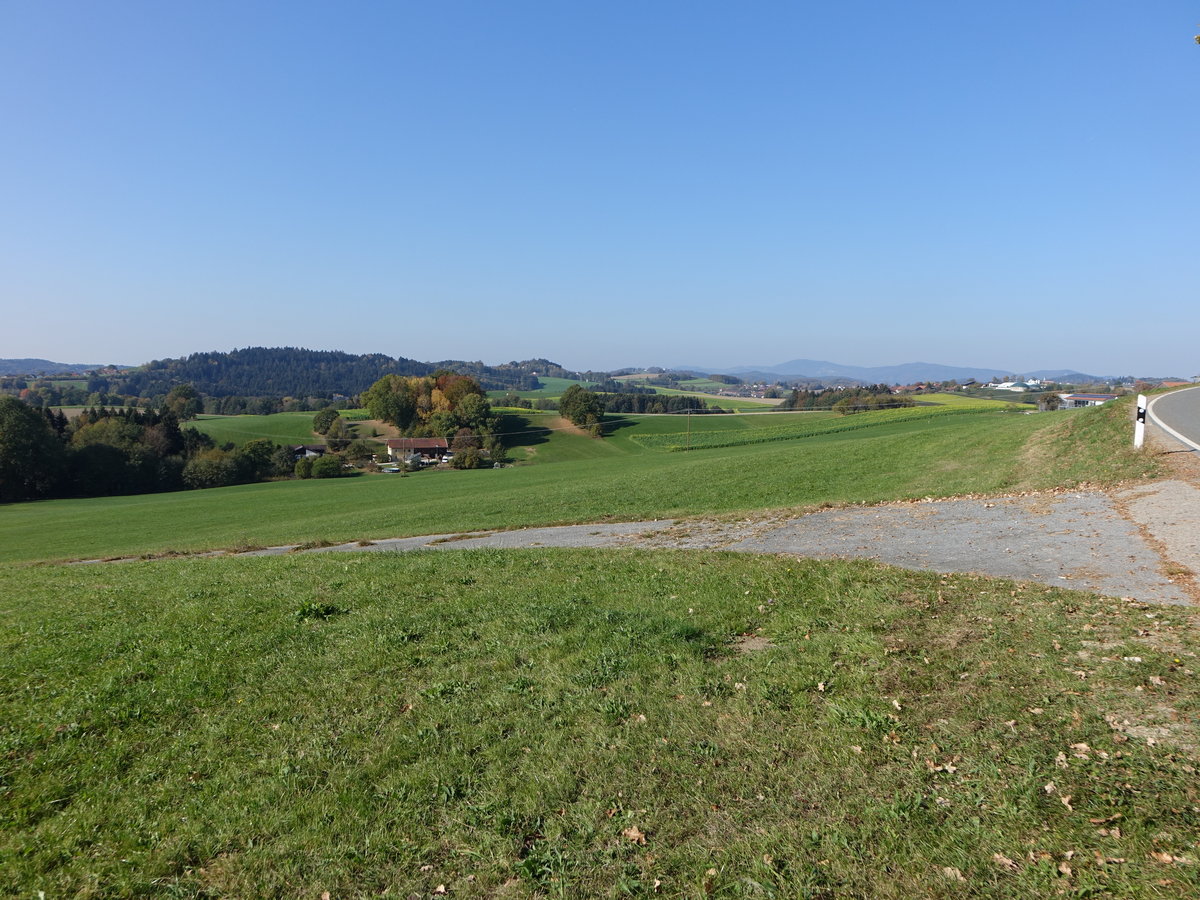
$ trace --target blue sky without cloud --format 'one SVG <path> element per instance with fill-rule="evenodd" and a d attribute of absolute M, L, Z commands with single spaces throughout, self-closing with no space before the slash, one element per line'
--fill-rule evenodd
<path fill-rule="evenodd" d="M 572 367 L 770 364 L 801 356 L 870 366 L 910 361 L 1189 377 L 1200 371 L 1200 208 L 1196 164 L 1200 157 L 1200 4 L 1179 0 L 1026 2 L 625 2 L 204 2 L 16 0 L 0 9 L 0 323 L 0 356 L 127 364 L 198 351 L 281 345 L 495 362 L 545 355 Z"/>

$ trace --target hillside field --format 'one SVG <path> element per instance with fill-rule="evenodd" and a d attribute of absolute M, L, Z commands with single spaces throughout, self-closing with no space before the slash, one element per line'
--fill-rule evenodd
<path fill-rule="evenodd" d="M 1191 670 L 1199 644 L 1192 610 L 1155 608 L 1007 581 L 906 572 L 873 564 L 683 551 L 548 550 L 186 558 L 65 567 L 55 559 L 393 536 L 562 522 L 723 514 L 1151 476 L 1154 462 L 1127 449 L 1127 408 L 1112 407 L 1028 416 L 1002 411 L 922 407 L 906 419 L 875 415 L 854 431 L 821 432 L 847 420 L 826 412 L 691 417 L 692 435 L 743 444 L 673 453 L 646 446 L 680 434 L 680 416 L 629 416 L 609 422 L 605 440 L 588 438 L 553 414 L 506 415 L 513 468 L 264 484 L 171 494 L 8 505 L 0 511 L 0 774 L 0 880 L 14 896 L 331 897 L 1024 897 L 1037 896 L 1190 897 L 1200 890 L 1194 779 L 1200 694 Z M 759 443 L 782 428 L 797 435 Z"/>
<path fill-rule="evenodd" d="M 308 542 L 338 541 L 603 520 L 625 521 L 770 509 L 799 509 L 831 504 L 1002 491 L 1137 477 L 1154 471 L 1154 460 L 1130 451 L 1124 427 L 1127 405 L 1102 408 L 1026 416 L 1004 412 L 966 412 L 794 439 L 677 453 L 647 450 L 635 442 L 661 428 L 679 432 L 679 417 L 625 417 L 610 437 L 598 441 L 566 429 L 558 417 L 520 417 L 536 426 L 509 451 L 515 460 L 548 460 L 496 470 L 422 472 L 408 477 L 381 475 L 329 480 L 287 481 L 178 493 L 8 505 L 0 519 L 0 561 L 82 558 Z M 694 429 L 731 427 L 738 417 L 692 416 Z M 746 429 L 779 420 L 746 416 L 741 424 Z M 803 422 L 812 413 L 790 413 L 787 418 Z"/>
<path fill-rule="evenodd" d="M 548 376 L 537 376 L 542 385 L 541 389 L 530 391 L 508 390 L 497 390 L 487 392 L 487 396 L 493 401 L 498 400 L 511 393 L 526 399 L 536 399 L 541 398 L 556 399 L 572 385 L 578 385 L 584 388 L 590 388 L 595 382 L 582 381 Z"/>

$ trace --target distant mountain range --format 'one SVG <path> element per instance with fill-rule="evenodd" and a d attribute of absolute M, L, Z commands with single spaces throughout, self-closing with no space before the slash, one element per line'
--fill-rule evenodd
<path fill-rule="evenodd" d="M 984 368 L 950 366 L 932 363 L 916 362 L 892 366 L 867 367 L 847 365 L 822 360 L 796 359 L 774 365 L 760 366 L 743 366 L 723 369 L 689 366 L 680 366 L 680 370 L 711 374 L 730 374 L 746 379 L 756 376 L 764 376 L 770 379 L 815 379 L 828 380 L 845 379 L 863 383 L 906 384 L 928 381 L 966 381 L 971 379 L 984 382 L 1010 375 L 1067 382 L 1097 382 L 1109 380 L 1111 376 L 1098 376 L 1066 369 L 1025 371 L 1002 367 Z"/>
<path fill-rule="evenodd" d="M 55 362 L 43 359 L 0 359 L 0 375 L 52 375 L 82 373 L 99 369 L 105 368 L 107 364 L 98 364 L 94 363 L 84 364 L 76 363 L 72 364 Z M 128 368 L 123 365 L 119 368 Z"/>

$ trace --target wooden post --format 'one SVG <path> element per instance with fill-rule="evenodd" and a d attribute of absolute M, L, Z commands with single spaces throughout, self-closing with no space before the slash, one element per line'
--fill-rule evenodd
<path fill-rule="evenodd" d="M 1142 449 L 1144 442 L 1146 407 L 1147 401 L 1144 395 L 1139 394 L 1137 397 L 1137 405 L 1135 422 L 1134 443 L 1135 449 Z"/>

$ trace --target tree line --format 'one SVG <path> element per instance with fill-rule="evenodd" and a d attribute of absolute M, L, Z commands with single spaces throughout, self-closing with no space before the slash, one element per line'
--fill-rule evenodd
<path fill-rule="evenodd" d="M 778 409 L 832 409 L 844 414 L 875 409 L 909 407 L 915 405 L 911 397 L 893 394 L 890 387 L 884 384 L 853 387 L 815 390 L 796 389 L 778 405 Z"/>
<path fill-rule="evenodd" d="M 83 497 L 161 492 L 257 481 L 278 474 L 290 474 L 293 466 L 291 450 L 263 440 L 250 442 L 241 447 L 216 447 L 213 439 L 192 427 L 181 427 L 177 413 L 167 406 L 157 410 L 91 408 L 70 420 L 59 410 L 37 409 L 14 397 L 0 397 L 0 502 L 65 497 Z"/>

